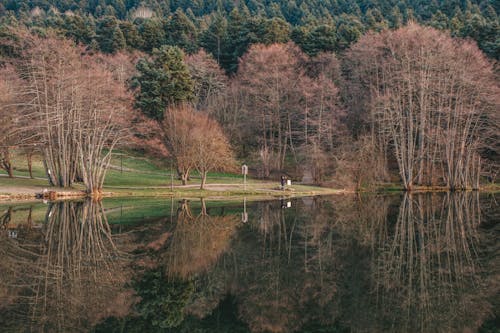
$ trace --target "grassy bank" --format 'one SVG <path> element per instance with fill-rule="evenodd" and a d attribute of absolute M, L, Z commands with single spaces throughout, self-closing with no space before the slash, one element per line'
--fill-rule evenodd
<path fill-rule="evenodd" d="M 182 186 L 180 182 L 170 168 L 170 163 L 162 160 L 119 152 L 113 155 L 110 169 L 107 174 L 104 186 L 104 197 L 149 197 L 200 198 L 234 197 L 249 196 L 261 198 L 292 196 L 322 195 L 344 193 L 351 192 L 347 190 L 294 184 L 285 191 L 280 190 L 278 181 L 264 181 L 248 178 L 246 186 L 243 185 L 243 179 L 241 175 L 218 173 L 209 173 L 205 190 L 199 190 L 200 179 L 196 173 L 192 174 L 191 180 L 187 186 Z M 34 180 L 29 178 L 26 160 L 24 156 L 14 154 L 13 160 L 15 178 L 8 178 L 3 170 L 0 170 L 0 200 L 33 200 L 36 194 L 46 189 L 55 191 L 62 196 L 84 196 L 82 184 L 76 184 L 72 189 L 54 188 L 49 186 L 40 158 L 34 158 L 33 165 L 33 172 Z M 375 188 L 366 191 L 372 192 L 399 192 L 404 190 L 400 184 L 380 184 Z M 488 184 L 481 190 L 491 192 L 500 192 L 500 184 Z M 423 188 L 416 188 L 414 192 L 441 191 L 446 191 L 445 188 Z"/>

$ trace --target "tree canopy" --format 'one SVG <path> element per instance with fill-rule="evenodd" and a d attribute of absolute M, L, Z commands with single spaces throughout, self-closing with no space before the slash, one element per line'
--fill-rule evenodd
<path fill-rule="evenodd" d="M 450 31 L 453 36 L 473 38 L 488 56 L 496 59 L 500 59 L 500 21 L 498 15 L 499 7 L 498 2 L 483 0 L 457 1 L 434 1 L 430 0 L 398 2 L 387 0 L 358 0 L 354 1 L 336 0 L 317 1 L 307 0 L 246 0 L 242 1 L 222 0 L 193 1 L 181 0 L 164 1 L 116 0 L 85 1 L 67 0 L 40 0 L 26 1 L 0 0 L 0 24 L 13 25 L 21 23 L 41 31 L 52 29 L 78 42 L 98 48 L 104 52 L 113 53 L 124 48 L 143 50 L 149 52 L 164 45 L 178 46 L 190 55 L 201 47 L 205 48 L 227 72 L 234 73 L 238 66 L 238 60 L 248 49 L 251 44 L 259 43 L 268 44 L 286 42 L 291 39 L 310 56 L 326 51 L 342 52 L 367 31 L 380 31 L 387 28 L 397 28 L 411 20 L 440 29 Z"/>

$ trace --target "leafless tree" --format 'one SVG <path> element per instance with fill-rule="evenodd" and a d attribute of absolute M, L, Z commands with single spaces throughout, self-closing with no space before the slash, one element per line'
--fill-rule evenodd
<path fill-rule="evenodd" d="M 358 80 L 357 84 L 366 89 L 368 98 L 361 98 L 369 111 L 368 118 L 372 123 L 372 134 L 379 147 L 390 144 L 399 167 L 399 172 L 405 188 L 410 190 L 416 185 L 436 185 L 439 180 L 451 190 L 479 187 L 480 161 L 477 152 L 481 142 L 482 116 L 495 108 L 498 88 L 494 80 L 491 64 L 472 42 L 453 39 L 444 32 L 410 23 L 407 27 L 375 34 L 367 34 L 349 51 L 350 69 L 354 74 L 351 80 Z"/>
<path fill-rule="evenodd" d="M 185 60 L 194 83 L 194 92 L 196 109 L 201 110 L 206 110 L 213 109 L 213 103 L 215 103 L 221 94 L 223 94 L 227 88 L 228 84 L 228 79 L 216 61 L 202 49 L 195 54 L 188 55 Z"/>
<path fill-rule="evenodd" d="M 19 142 L 19 131 L 17 111 L 15 105 L 16 84 L 18 80 L 12 67 L 8 66 L 0 70 L 0 168 L 6 171 L 9 177 L 13 177 L 13 165 L 11 157 L 12 150 Z"/>
<path fill-rule="evenodd" d="M 337 106 L 338 90 L 331 78 L 325 74 L 318 74 L 318 69 L 306 71 L 308 58 L 298 47 L 291 44 L 254 45 L 241 60 L 239 72 L 236 78 L 238 90 L 233 90 L 237 95 L 232 99 L 240 105 L 238 124 L 242 132 L 248 136 L 244 139 L 263 155 L 264 177 L 268 177 L 270 168 L 283 169 L 286 157 L 290 156 L 298 163 L 298 150 L 301 145 L 322 147 L 320 149 L 331 149 L 333 142 L 337 121 L 340 115 L 340 110 Z M 335 58 L 331 55 L 330 60 L 318 61 L 318 63 L 325 64 Z M 266 161 L 270 161 L 273 165 L 266 165 Z M 315 164 L 311 159 L 310 163 Z"/>
<path fill-rule="evenodd" d="M 204 113 L 196 113 L 196 126 L 191 134 L 194 140 L 193 145 L 193 163 L 198 172 L 200 173 L 201 179 L 200 189 L 204 189 L 206 182 L 208 171 L 234 171 L 236 164 L 232 152 L 231 147 L 219 124 Z"/>
<path fill-rule="evenodd" d="M 232 157 L 232 153 L 228 141 L 217 122 L 204 113 L 195 111 L 190 105 L 182 105 L 177 107 L 169 108 L 165 113 L 163 125 L 164 126 L 166 146 L 174 159 L 183 184 L 186 184 L 191 170 L 196 169 L 198 170 L 202 179 L 200 187 L 203 189 L 205 184 L 208 171 L 213 170 L 223 170 L 232 169 L 235 163 Z"/>
<path fill-rule="evenodd" d="M 98 195 L 102 186 L 113 148 L 123 136 L 122 126 L 116 118 L 127 119 L 124 113 L 129 102 L 124 86 L 114 79 L 111 72 L 102 65 L 83 53 L 82 49 L 74 46 L 71 42 L 55 38 L 40 39 L 34 37 L 33 47 L 28 50 L 20 67 L 21 77 L 25 80 L 22 92 L 22 104 L 25 116 L 30 120 L 30 125 L 25 129 L 33 132 L 41 146 L 44 162 L 49 180 L 52 185 L 68 187 L 80 176 L 86 186 L 87 192 L 92 195 Z"/>

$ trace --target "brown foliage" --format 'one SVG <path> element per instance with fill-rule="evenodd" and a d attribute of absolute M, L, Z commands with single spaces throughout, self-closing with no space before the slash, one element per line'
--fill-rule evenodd
<path fill-rule="evenodd" d="M 365 35 L 352 47 L 347 56 L 350 79 L 349 89 L 353 95 L 351 105 L 352 113 L 360 118 L 365 117 L 371 122 L 372 135 L 377 137 L 378 145 L 382 147 L 390 145 L 398 163 L 400 175 L 406 189 L 410 189 L 415 185 L 436 185 L 439 181 L 451 189 L 477 188 L 479 183 L 479 160 L 477 152 L 483 138 L 482 131 L 486 124 L 482 122 L 483 116 L 498 108 L 498 87 L 494 80 L 491 64 L 473 42 L 454 39 L 440 31 L 412 23 L 398 30 Z"/>
<path fill-rule="evenodd" d="M 211 269 L 220 257 L 229 249 L 231 240 L 236 230 L 237 224 L 237 216 L 233 215 L 223 216 L 210 216 L 202 211 L 199 215 L 194 216 L 187 201 L 183 201 L 179 207 L 177 214 L 177 221 L 175 231 L 173 232 L 166 258 L 169 275 L 186 279 L 198 274 L 203 273 Z"/>
<path fill-rule="evenodd" d="M 20 69 L 21 76 L 25 81 L 22 88 L 22 103 L 25 115 L 31 121 L 25 130 L 34 133 L 37 141 L 41 144 L 48 177 L 53 185 L 70 186 L 76 179 L 81 177 L 85 184 L 89 193 L 97 193 L 102 186 L 113 148 L 125 135 L 124 129 L 128 127 L 131 97 L 126 91 L 123 83 L 115 79 L 112 72 L 100 61 L 94 57 L 85 55 L 82 49 L 74 46 L 71 42 L 53 37 L 44 39 L 30 37 L 35 41 L 30 49 L 26 50 Z"/>
<path fill-rule="evenodd" d="M 297 149 L 301 146 L 317 145 L 324 149 L 330 149 L 333 145 L 333 141 L 337 121 L 341 113 L 337 105 L 337 89 L 331 78 L 333 70 L 322 73 L 311 63 L 309 71 L 311 76 L 307 75 L 304 65 L 310 61 L 295 44 L 253 45 L 246 55 L 242 57 L 238 74 L 236 94 L 241 90 L 240 102 L 242 109 L 238 124 L 247 137 L 243 139 L 258 149 L 262 154 L 270 158 L 263 159 L 263 175 L 268 178 L 271 168 L 283 169 L 286 156 L 290 154 L 297 161 Z M 334 68 L 336 61 L 333 55 L 325 56 L 317 62 L 325 67 Z"/>
<path fill-rule="evenodd" d="M 235 163 L 229 143 L 218 123 L 206 114 L 201 112 L 197 112 L 191 107 L 187 105 L 182 105 L 174 108 L 169 108 L 165 113 L 163 124 L 165 135 L 165 144 L 175 160 L 179 172 L 184 185 L 186 183 L 190 171 L 194 168 L 198 170 L 202 178 L 200 189 L 203 189 L 206 181 L 208 171 L 221 171 L 234 170 Z"/>

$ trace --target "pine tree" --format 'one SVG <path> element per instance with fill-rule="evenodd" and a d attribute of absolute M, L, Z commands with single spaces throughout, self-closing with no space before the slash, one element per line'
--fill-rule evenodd
<path fill-rule="evenodd" d="M 137 65 L 138 74 L 133 80 L 133 86 L 136 90 L 135 98 L 136 100 L 136 107 L 149 117 L 158 120 L 162 120 L 167 107 L 171 107 L 193 99 L 194 85 L 187 67 L 183 60 L 184 54 L 181 49 L 175 46 L 163 46 L 162 48 L 153 50 L 152 59 L 141 59 Z"/>
<path fill-rule="evenodd" d="M 98 21 L 97 36 L 97 40 L 99 44 L 100 50 L 105 53 L 114 53 L 120 50 L 125 48 L 126 44 L 125 38 L 118 24 L 118 20 L 112 16 L 107 16 Z"/>

